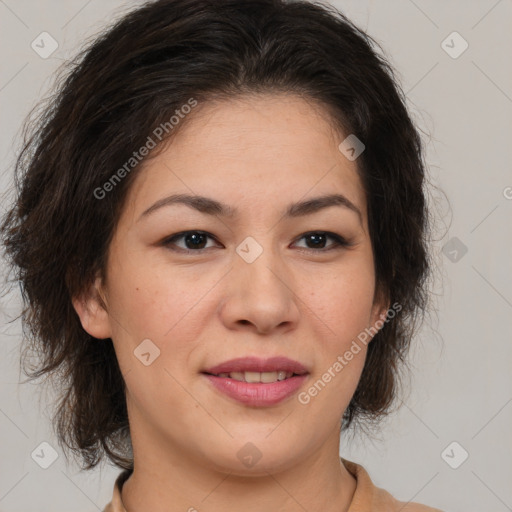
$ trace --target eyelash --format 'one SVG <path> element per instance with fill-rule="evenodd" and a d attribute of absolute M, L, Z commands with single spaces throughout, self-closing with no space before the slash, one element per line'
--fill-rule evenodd
<path fill-rule="evenodd" d="M 303 234 L 296 240 L 300 240 L 310 235 L 323 235 L 335 241 L 330 247 L 317 249 L 301 247 L 300 250 L 311 253 L 324 253 L 333 250 L 349 247 L 353 245 L 343 237 L 334 233 L 326 231 L 311 231 Z M 190 230 L 177 233 L 167 238 L 161 243 L 165 246 L 176 252 L 188 254 L 194 253 L 198 254 L 212 247 L 197 249 L 171 248 L 170 246 L 178 240 L 183 238 L 189 234 L 199 234 L 204 235 L 211 239 L 215 240 L 214 236 L 207 232 L 198 230 Z"/>

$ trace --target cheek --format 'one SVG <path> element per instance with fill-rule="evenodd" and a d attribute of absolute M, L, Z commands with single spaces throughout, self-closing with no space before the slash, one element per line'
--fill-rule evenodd
<path fill-rule="evenodd" d="M 114 343 L 116 351 L 123 373 L 135 368 L 139 371 L 142 365 L 136 357 L 140 350 L 141 343 L 147 343 L 153 358 L 153 352 L 159 355 L 151 366 L 153 375 L 160 366 L 172 372 L 186 368 L 191 355 L 195 349 L 205 323 L 205 319 L 212 315 L 215 308 L 213 293 L 208 293 L 219 279 L 215 276 L 204 276 L 199 279 L 190 272 L 173 269 L 172 276 L 168 269 L 162 269 L 157 266 L 146 265 L 141 261 L 137 265 L 124 264 L 113 269 L 111 275 L 112 286 L 109 290 L 109 297 L 113 306 L 109 311 Z M 155 381 L 156 376 L 150 375 L 151 387 L 161 385 L 161 381 Z M 158 379 L 170 379 L 164 375 Z"/>
<path fill-rule="evenodd" d="M 116 309 L 111 313 L 112 336 L 118 361 L 125 380 L 129 403 L 137 404 L 137 410 L 145 410 L 155 417 L 161 416 L 165 421 L 178 411 L 182 415 L 193 406 L 193 402 L 180 384 L 186 381 L 182 372 L 188 367 L 191 354 L 195 350 L 201 327 L 200 319 L 205 317 L 203 308 L 207 305 L 207 300 L 200 300 L 205 293 L 204 287 L 197 286 L 197 282 L 185 283 L 178 279 L 170 280 L 169 276 L 163 277 L 156 269 L 142 266 L 129 270 L 125 265 L 122 274 L 112 275 L 112 282 L 117 284 L 109 295 Z M 166 404 L 169 412 L 162 408 L 162 404 Z"/>
<path fill-rule="evenodd" d="M 357 387 L 364 365 L 368 345 L 360 340 L 368 327 L 373 301 L 373 290 L 372 281 L 361 273 L 349 275 L 340 273 L 337 279 L 330 279 L 314 293 L 310 294 L 308 308 L 316 314 L 309 314 L 316 327 L 315 341 L 320 349 L 315 351 L 318 358 L 318 363 L 314 378 L 309 386 L 299 397 L 299 402 L 320 412 L 314 414 L 322 415 L 327 423 L 338 421 L 349 403 Z"/>
<path fill-rule="evenodd" d="M 168 270 L 164 272 L 157 267 L 147 264 L 143 261 L 131 260 L 113 269 L 109 296 L 115 308 L 112 312 L 114 320 L 119 319 L 125 329 L 134 339 L 144 337 L 159 339 L 164 339 L 167 333 L 181 322 L 181 321 L 199 300 L 201 288 L 196 281 L 184 282 L 178 271 L 169 276 Z"/>
<path fill-rule="evenodd" d="M 323 323 L 327 334 L 326 338 L 339 350 L 352 341 L 362 331 L 369 326 L 373 301 L 374 288 L 373 283 L 373 275 L 365 268 L 343 269 L 338 272 L 316 279 L 315 291 L 308 293 L 308 308 L 321 324 Z"/>

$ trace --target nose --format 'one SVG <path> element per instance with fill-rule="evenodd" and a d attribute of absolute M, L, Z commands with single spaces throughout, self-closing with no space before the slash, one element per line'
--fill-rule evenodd
<path fill-rule="evenodd" d="M 266 250 L 252 263 L 247 262 L 236 254 L 233 266 L 227 277 L 228 283 L 225 289 L 225 295 L 221 304 L 220 313 L 222 321 L 227 328 L 233 330 L 247 329 L 260 334 L 268 334 L 278 330 L 281 334 L 297 327 L 300 316 L 298 304 L 298 298 L 294 290 L 294 283 L 290 271 L 286 269 L 278 255 L 270 250 Z"/>

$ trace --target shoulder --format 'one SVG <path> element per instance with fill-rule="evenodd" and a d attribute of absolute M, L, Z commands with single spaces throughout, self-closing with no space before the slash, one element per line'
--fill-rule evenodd
<path fill-rule="evenodd" d="M 348 512 L 368 512 L 372 511 L 393 512 L 443 512 L 441 510 L 417 503 L 407 502 L 403 502 L 396 499 L 387 491 L 374 485 L 364 467 L 353 462 L 340 458 L 347 469 L 355 478 L 357 482 L 356 490 Z"/>

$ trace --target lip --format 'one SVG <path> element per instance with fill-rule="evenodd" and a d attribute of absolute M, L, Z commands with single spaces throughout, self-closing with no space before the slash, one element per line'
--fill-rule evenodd
<path fill-rule="evenodd" d="M 308 374 L 293 376 L 290 378 L 272 383 L 249 383 L 235 380 L 228 377 L 220 377 L 208 374 L 203 374 L 217 390 L 237 401 L 243 404 L 258 407 L 266 407 L 278 404 L 295 393 L 302 385 L 304 381 L 308 378 Z"/>
<path fill-rule="evenodd" d="M 305 366 L 298 362 L 285 357 L 275 357 L 267 359 L 261 359 L 253 357 L 244 357 L 230 360 L 210 368 L 202 373 L 215 389 L 242 404 L 257 407 L 266 407 L 278 404 L 292 395 L 302 386 L 309 373 Z M 249 371 L 256 372 L 271 372 L 280 370 L 297 374 L 287 379 L 270 383 L 249 383 L 240 381 L 227 377 L 221 377 L 217 374 L 224 373 Z"/>
<path fill-rule="evenodd" d="M 213 374 L 250 371 L 255 372 L 266 372 L 281 371 L 292 372 L 301 375 L 308 373 L 307 367 L 298 362 L 283 356 L 271 357 L 273 358 L 262 359 L 254 357 L 243 357 L 230 360 L 217 365 L 203 371 L 204 373 Z"/>

